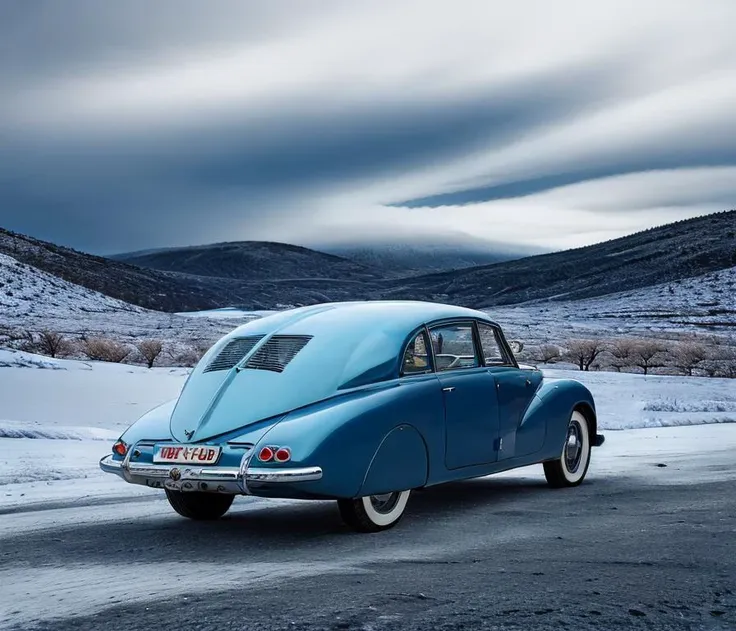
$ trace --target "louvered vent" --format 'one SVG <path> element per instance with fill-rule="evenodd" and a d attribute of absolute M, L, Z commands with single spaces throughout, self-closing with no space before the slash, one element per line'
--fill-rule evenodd
<path fill-rule="evenodd" d="M 231 340 L 207 366 L 203 372 L 207 372 L 229 370 L 238 364 L 254 347 L 264 336 L 250 336 Z"/>
<path fill-rule="evenodd" d="M 273 371 L 280 373 L 306 345 L 313 336 L 281 336 L 277 335 L 270 338 L 264 345 L 260 347 L 248 361 L 244 367 L 250 369 Z"/>

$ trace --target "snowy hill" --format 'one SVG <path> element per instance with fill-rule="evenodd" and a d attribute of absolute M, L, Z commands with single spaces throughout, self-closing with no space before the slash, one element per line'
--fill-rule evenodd
<path fill-rule="evenodd" d="M 11 318 L 30 317 L 54 313 L 59 316 L 71 318 L 93 313 L 99 314 L 134 313 L 144 313 L 143 309 L 56 277 L 6 255 L 0 254 L 0 306 L 4 317 Z"/>
<path fill-rule="evenodd" d="M 671 333 L 711 333 L 733 337 L 736 332 L 736 266 L 719 271 L 639 289 L 614 293 L 603 296 L 574 301 L 541 300 L 510 306 L 502 306 L 486 309 L 492 316 L 505 326 L 508 333 L 528 343 L 556 342 L 575 337 L 648 336 Z"/>
<path fill-rule="evenodd" d="M 516 304 L 542 299 L 577 300 L 669 283 L 733 267 L 736 263 L 736 209 L 676 222 L 617 239 L 581 248 L 546 254 L 485 266 L 398 280 L 383 293 L 384 297 L 439 301 L 479 308 Z"/>
<path fill-rule="evenodd" d="M 180 273 L 211 277 L 247 280 L 305 279 L 327 279 L 374 280 L 382 275 L 380 271 L 344 258 L 298 246 L 282 243 L 251 241 L 243 241 L 126 253 L 114 255 L 113 259 L 141 267 Z"/>
<path fill-rule="evenodd" d="M 0 332 L 5 328 L 18 332 L 38 333 L 45 330 L 59 332 L 71 339 L 84 335 L 108 337 L 130 343 L 143 338 L 162 339 L 170 350 L 185 344 L 211 343 L 238 324 L 254 317 L 242 314 L 232 321 L 204 317 L 196 319 L 144 309 L 59 278 L 6 255 L 0 254 Z M 4 339 L 0 335 L 0 345 Z"/>

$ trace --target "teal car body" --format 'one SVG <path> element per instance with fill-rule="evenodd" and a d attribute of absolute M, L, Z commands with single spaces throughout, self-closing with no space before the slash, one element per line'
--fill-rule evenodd
<path fill-rule="evenodd" d="M 485 312 L 435 303 L 370 301 L 326 304 L 292 309 L 246 323 L 219 340 L 193 369 L 178 399 L 154 409 L 132 425 L 120 438 L 118 449 L 101 460 L 101 468 L 130 482 L 174 490 L 296 498 L 356 498 L 430 486 L 561 458 L 568 436 L 568 427 L 573 410 L 583 414 L 594 445 L 600 444 L 593 397 L 585 386 L 574 380 L 550 380 L 534 367 L 519 366 L 500 327 Z M 208 464 L 156 462 L 156 455 L 165 445 L 218 448 L 217 460 Z M 280 450 L 284 460 L 259 457 Z"/>

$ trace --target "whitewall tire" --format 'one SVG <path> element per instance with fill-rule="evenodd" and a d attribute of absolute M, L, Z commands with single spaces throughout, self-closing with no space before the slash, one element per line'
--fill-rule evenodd
<path fill-rule="evenodd" d="M 572 414 L 569 422 L 564 446 L 560 458 L 543 463 L 545 476 L 549 485 L 555 488 L 569 487 L 579 485 L 585 477 L 590 463 L 591 453 L 591 439 L 590 428 L 584 415 L 576 410 Z"/>
<path fill-rule="evenodd" d="M 338 505 L 342 518 L 349 527 L 359 532 L 376 532 L 390 528 L 396 525 L 404 514 L 411 491 L 407 490 L 378 495 L 368 496 L 355 499 L 338 500 Z"/>

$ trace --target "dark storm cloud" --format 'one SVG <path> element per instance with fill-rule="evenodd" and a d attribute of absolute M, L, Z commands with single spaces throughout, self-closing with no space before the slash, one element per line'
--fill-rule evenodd
<path fill-rule="evenodd" d="M 72 0 L 65 2 L 50 0 L 5 0 L 0 5 L 0 56 L 6 63 L 0 64 L 0 77 L 20 83 L 36 82 L 40 79 L 86 72 L 95 68 L 106 68 L 112 72 L 135 64 L 142 65 L 185 52 L 190 45 L 195 52 L 202 45 L 225 47 L 236 44 L 257 45 L 336 9 L 339 4 L 334 0 L 301 0 L 298 6 L 286 11 L 283 2 L 263 2 L 259 0 L 221 0 L 211 3 L 194 0 L 158 0 L 154 5 L 148 0 L 126 0 L 122 2 L 107 2 L 96 0 Z"/>
<path fill-rule="evenodd" d="M 142 137 L 120 137 L 111 129 L 111 138 L 78 138 L 7 144 L 0 158 L 11 167 L 0 177 L 3 224 L 94 251 L 112 252 L 131 248 L 225 238 L 245 223 L 253 227 L 266 222 L 272 214 L 299 215 L 299 193 L 345 181 L 389 177 L 395 170 L 445 160 L 466 151 L 499 143 L 580 109 L 603 92 L 608 74 L 599 67 L 540 77 L 534 82 L 516 82 L 496 91 L 443 102 L 401 100 L 391 106 L 364 104 L 342 109 L 326 98 L 323 111 L 281 107 L 263 124 L 234 120 L 222 125 L 208 119 L 200 127 Z"/>
<path fill-rule="evenodd" d="M 544 192 L 561 187 L 614 176 L 620 176 L 656 170 L 681 169 L 736 166 L 736 146 L 731 147 L 699 147 L 678 153 L 667 152 L 632 156 L 623 161 L 611 161 L 601 165 L 575 169 L 552 174 L 510 181 L 495 185 L 477 187 L 389 203 L 388 206 L 411 208 L 453 206 L 459 206 L 506 199 L 512 199 Z M 703 201 L 731 204 L 735 201 L 733 197 L 719 195 L 713 199 L 705 192 L 702 197 Z M 635 204 L 629 208 L 624 204 L 619 204 L 620 210 L 635 210 L 641 207 Z"/>
<path fill-rule="evenodd" d="M 321 228 L 332 230 L 337 219 L 349 218 L 356 225 L 410 221 L 446 231 L 461 209 L 476 235 L 498 237 L 500 228 L 489 219 L 504 213 L 499 201 L 524 199 L 525 215 L 508 215 L 503 223 L 509 234 L 537 238 L 513 226 L 547 221 L 538 238 L 579 233 L 580 212 L 596 209 L 595 230 L 622 230 L 618 212 L 639 209 L 643 224 L 656 215 L 647 203 L 673 206 L 721 203 L 735 190 L 725 172 L 692 175 L 697 194 L 674 185 L 655 200 L 641 181 L 609 176 L 736 165 L 734 42 L 731 31 L 736 4 L 714 0 L 706 12 L 676 0 L 669 7 L 626 0 L 599 3 L 463 0 L 455 3 L 408 0 L 375 0 L 370 3 L 312 0 L 127 1 L 123 2 L 6 0 L 0 8 L 0 225 L 90 251 L 106 252 L 237 238 L 278 238 L 284 225 L 294 234 L 310 229 L 325 207 Z M 566 197 L 565 187 L 598 181 L 607 203 L 596 205 L 596 195 Z M 560 189 L 554 209 L 526 198 Z M 675 172 L 657 182 L 678 182 Z M 554 211 L 566 217 L 556 229 Z"/>

